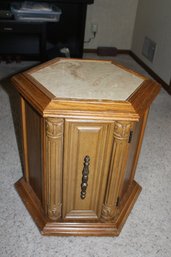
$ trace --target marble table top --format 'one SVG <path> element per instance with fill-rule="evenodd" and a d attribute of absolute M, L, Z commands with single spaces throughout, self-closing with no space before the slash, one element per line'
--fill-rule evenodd
<path fill-rule="evenodd" d="M 68 59 L 62 59 L 49 65 L 50 66 L 43 67 L 38 70 L 30 72 L 30 75 L 35 79 L 50 92 L 57 98 L 80 99 L 110 100 L 126 100 L 141 84 L 144 81 L 143 78 L 139 77 L 134 74 L 127 71 L 107 61 L 82 60 Z"/>

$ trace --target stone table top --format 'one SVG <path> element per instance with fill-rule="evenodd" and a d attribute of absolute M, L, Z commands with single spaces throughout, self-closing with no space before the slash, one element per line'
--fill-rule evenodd
<path fill-rule="evenodd" d="M 70 59 L 60 59 L 55 62 L 50 64 L 49 66 L 43 67 L 35 71 L 31 71 L 30 75 L 57 98 L 80 99 L 110 100 L 116 100 L 121 101 L 125 100 L 140 86 L 144 79 L 130 72 L 123 69 L 109 61 L 80 60 Z"/>

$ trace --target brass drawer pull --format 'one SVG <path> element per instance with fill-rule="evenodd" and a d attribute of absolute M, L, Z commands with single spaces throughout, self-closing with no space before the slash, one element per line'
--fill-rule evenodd
<path fill-rule="evenodd" d="M 80 195 L 81 199 L 85 199 L 86 195 L 86 190 L 88 185 L 87 181 L 88 181 L 89 168 L 90 162 L 90 157 L 88 156 L 87 155 L 84 159 L 84 167 L 82 173 L 83 174 L 82 177 L 81 189 L 81 193 Z"/>

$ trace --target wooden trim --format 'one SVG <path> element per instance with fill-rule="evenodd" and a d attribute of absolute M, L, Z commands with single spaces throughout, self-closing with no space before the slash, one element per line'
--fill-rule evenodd
<path fill-rule="evenodd" d="M 24 175 L 26 182 L 30 183 L 29 182 L 29 173 L 28 156 L 28 150 L 27 137 L 27 133 L 26 116 L 26 112 L 25 101 L 21 96 L 20 98 L 21 110 L 21 114 L 22 130 L 22 137 L 23 153 L 24 169 Z"/>
<path fill-rule="evenodd" d="M 100 101 L 102 102 L 80 101 L 69 101 L 55 100 L 50 103 L 44 111 L 44 117 L 48 117 L 69 118 L 78 118 L 78 117 L 82 119 L 92 119 L 96 120 L 99 119 L 103 120 L 104 119 L 115 120 L 115 119 L 119 120 L 123 120 L 138 121 L 139 117 L 139 116 L 134 109 L 132 105 L 128 102 L 120 101 L 122 102 L 108 102 Z"/>
<path fill-rule="evenodd" d="M 140 153 L 142 145 L 144 135 L 147 121 L 148 117 L 149 110 L 148 108 L 144 114 L 143 120 L 141 128 L 141 130 L 137 146 L 136 150 L 133 164 L 131 174 L 129 183 L 130 185 L 131 186 L 135 176 L 135 172 L 137 167 L 138 161 L 138 160 Z"/>
<path fill-rule="evenodd" d="M 127 49 L 117 49 L 117 54 L 122 54 L 131 55 L 131 51 Z M 97 49 L 89 49 L 85 48 L 84 51 L 84 53 L 92 53 L 97 54 Z M 110 56 L 109 54 L 108 56 Z"/>
<path fill-rule="evenodd" d="M 141 85 L 136 92 L 131 95 L 126 101 L 121 101 L 103 100 L 101 101 L 89 99 L 60 99 L 56 98 L 52 95 L 47 93 L 36 81 L 29 81 L 29 75 L 32 71 L 41 67 L 45 67 L 48 65 L 60 60 L 58 57 L 57 59 L 50 61 L 28 71 L 23 74 L 19 74 L 13 77 L 12 81 L 13 81 L 20 94 L 22 94 L 25 99 L 44 117 L 57 117 L 62 118 L 66 117 L 68 118 L 72 115 L 82 117 L 89 117 L 97 119 L 99 115 L 103 112 L 103 117 L 108 119 L 121 119 L 126 120 L 129 114 L 129 120 L 138 120 L 139 116 L 151 103 L 154 98 L 157 94 L 159 90 L 156 82 L 148 80 L 147 78 L 121 65 L 111 61 L 106 61 L 114 64 L 123 69 L 136 75 L 145 80 Z M 144 101 L 142 106 L 141 99 L 142 95 L 145 95 Z M 82 60 L 85 62 L 89 61 L 93 62 L 98 60 Z M 99 60 L 99 62 L 103 62 L 103 60 Z M 152 99 L 149 98 L 152 97 Z"/>
<path fill-rule="evenodd" d="M 116 121 L 115 123 L 114 130 L 114 135 L 113 133 L 114 138 L 112 154 L 111 159 L 111 165 L 109 171 L 109 175 L 107 185 L 107 189 L 105 195 L 105 200 L 102 209 L 101 217 L 102 221 L 111 221 L 115 216 L 117 212 L 117 199 L 119 195 L 119 191 L 122 185 L 123 181 L 126 162 L 128 154 L 128 140 L 130 132 L 131 124 L 132 126 L 131 122 L 120 122 Z"/>
<path fill-rule="evenodd" d="M 46 177 L 47 183 L 47 197 L 46 195 L 47 203 L 47 211 L 48 217 L 52 220 L 57 220 L 61 218 L 62 200 L 62 177 L 63 143 L 63 125 L 64 121 L 62 119 L 48 118 L 46 120 L 46 165 L 47 179 Z"/>
<path fill-rule="evenodd" d="M 127 100 L 131 103 L 135 110 L 139 115 L 141 117 L 144 113 L 150 106 L 152 102 L 158 94 L 160 90 L 160 85 L 156 82 L 150 79 L 146 80 L 142 83 L 142 84 L 137 90 L 137 91 L 132 94 Z"/>
<path fill-rule="evenodd" d="M 131 51 L 127 49 L 118 49 L 118 54 L 121 54 L 130 55 L 130 53 Z"/>
<path fill-rule="evenodd" d="M 139 195 L 142 189 L 136 181 L 133 181 L 131 188 L 130 186 L 130 191 L 131 193 L 128 192 L 128 193 L 124 199 L 124 200 L 119 208 L 119 214 L 115 220 L 115 222 L 117 225 L 117 229 L 118 235 L 119 235 L 121 231 L 124 224 L 125 224 L 126 220 L 128 217 Z"/>
<path fill-rule="evenodd" d="M 47 219 L 44 215 L 44 212 L 41 206 L 41 204 L 39 200 L 34 192 L 28 183 L 27 184 L 24 178 L 21 178 L 20 180 L 15 183 L 15 187 L 22 200 L 24 204 L 28 210 L 30 214 L 34 220 L 39 229 L 42 230 L 44 227 L 47 221 Z"/>
<path fill-rule="evenodd" d="M 113 222 L 107 222 L 103 223 L 95 222 L 82 222 L 78 223 L 72 222 L 52 222 L 46 217 L 42 208 L 40 202 L 35 194 L 29 184 L 25 182 L 24 178 L 21 178 L 15 185 L 16 189 L 20 196 L 27 209 L 38 227 L 42 235 L 67 236 L 72 236 L 70 235 L 77 236 L 118 236 L 124 224 L 136 201 L 141 191 L 141 188 L 134 180 L 131 188 L 129 192 L 125 198 L 124 201 L 119 208 L 118 214 L 116 218 Z"/>
<path fill-rule="evenodd" d="M 169 93 L 167 94 L 171 94 L 171 81 L 169 86 L 166 82 L 165 82 L 150 68 L 135 54 L 131 51 L 130 52 L 130 56 L 149 73 L 153 78 L 154 79 Z"/>
<path fill-rule="evenodd" d="M 39 114 L 43 115 L 43 112 L 46 106 L 48 105 L 52 98 L 51 98 L 44 93 L 46 92 L 44 92 L 35 85 L 32 83 L 21 73 L 14 76 L 13 76 L 11 80 L 14 85 L 20 94 L 36 109 Z"/>
<path fill-rule="evenodd" d="M 47 212 L 47 187 L 46 178 L 47 180 L 46 175 L 47 173 L 46 168 L 47 164 L 46 166 L 46 134 L 45 123 L 45 119 L 41 117 L 41 135 L 42 147 L 41 151 L 42 149 L 41 155 L 42 153 L 41 159 L 42 157 L 42 205 L 45 212 L 46 214 Z"/>

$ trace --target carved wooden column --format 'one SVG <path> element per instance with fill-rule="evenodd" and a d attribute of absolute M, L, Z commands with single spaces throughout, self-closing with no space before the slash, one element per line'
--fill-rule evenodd
<path fill-rule="evenodd" d="M 47 118 L 46 121 L 46 160 L 47 182 L 47 214 L 49 218 L 53 220 L 57 220 L 61 217 L 62 199 L 62 171 L 63 149 L 63 121 L 62 119 L 52 118 Z"/>
<path fill-rule="evenodd" d="M 107 186 L 105 198 L 105 201 L 102 207 L 102 211 L 101 216 L 102 221 L 111 221 L 115 216 L 117 212 L 117 207 L 119 199 L 119 194 L 120 188 L 122 184 L 124 176 L 126 162 L 128 151 L 128 141 L 130 133 L 131 123 L 132 122 L 122 121 L 117 121 L 115 122 L 114 131 L 114 140 L 112 154 L 112 155 Z"/>

